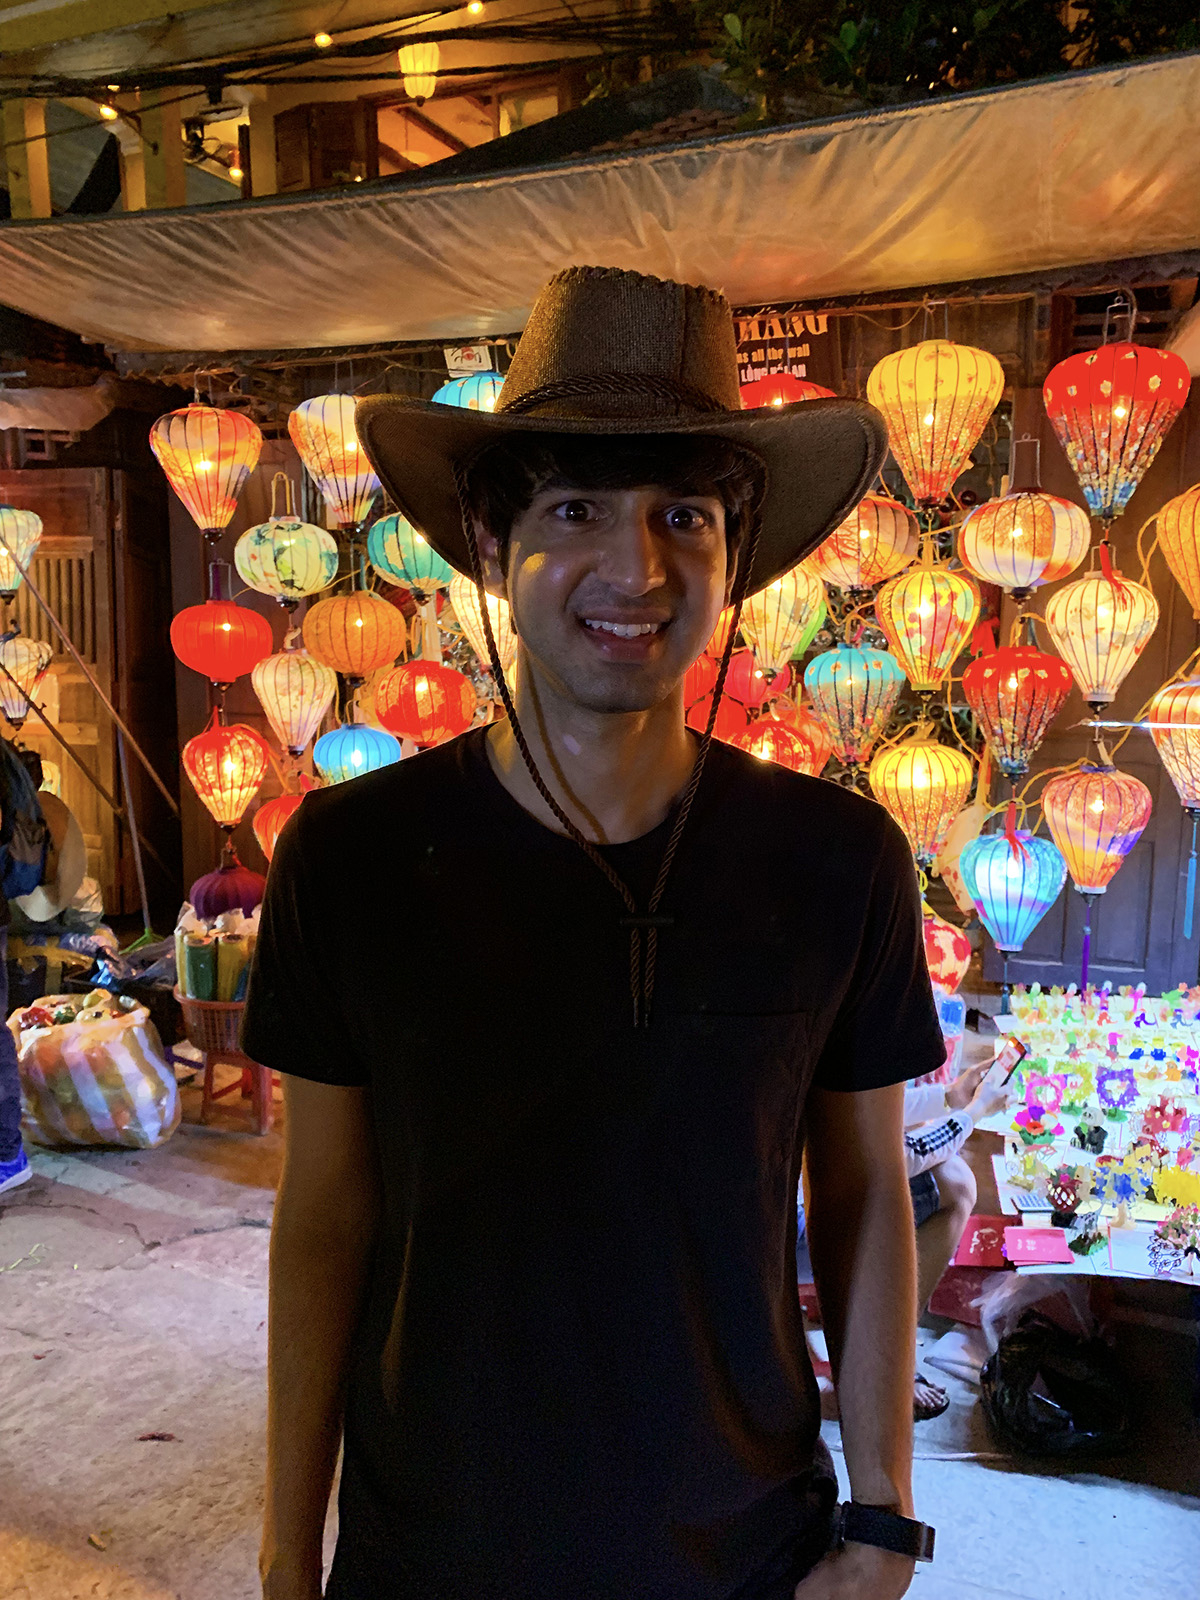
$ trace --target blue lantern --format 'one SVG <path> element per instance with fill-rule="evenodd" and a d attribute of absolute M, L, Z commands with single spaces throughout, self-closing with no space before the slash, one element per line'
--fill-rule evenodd
<path fill-rule="evenodd" d="M 396 513 L 379 518 L 372 524 L 367 537 L 368 559 L 377 572 L 390 582 L 397 583 L 428 595 L 437 589 L 448 586 L 453 573 L 449 565 L 402 515 Z"/>
<path fill-rule="evenodd" d="M 391 734 L 363 724 L 349 723 L 330 731 L 317 740 L 313 752 L 314 763 L 327 784 L 337 784 L 401 760 L 401 744 Z"/>
<path fill-rule="evenodd" d="M 494 410 L 504 381 L 503 376 L 496 372 L 480 372 L 446 382 L 432 397 L 436 403 L 489 412 Z"/>
<path fill-rule="evenodd" d="M 1011 826 L 1005 832 L 982 835 L 966 843 L 959 858 L 959 872 L 977 908 L 982 922 L 1004 959 L 1001 1013 L 1008 1011 L 1007 967 L 1009 954 L 1019 950 L 1062 891 L 1067 875 L 1067 865 L 1061 853 L 1051 841 Z"/>
<path fill-rule="evenodd" d="M 864 762 L 883 732 L 905 682 L 905 675 L 896 657 L 886 651 L 840 644 L 815 656 L 805 670 L 804 680 L 813 708 L 829 732 L 837 758 L 844 766 L 856 766 Z"/>

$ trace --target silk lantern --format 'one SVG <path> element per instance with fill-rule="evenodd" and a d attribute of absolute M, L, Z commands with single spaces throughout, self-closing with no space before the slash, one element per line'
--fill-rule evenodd
<path fill-rule="evenodd" d="M 873 369 L 867 381 L 867 399 L 883 413 L 893 454 L 918 504 L 931 506 L 943 498 L 965 466 L 1004 390 L 1004 376 L 1000 363 L 989 352 L 943 340 L 927 340 L 884 357 Z"/>
<path fill-rule="evenodd" d="M 1092 514 L 1108 525 L 1123 511 L 1186 400 L 1191 380 L 1187 364 L 1178 353 L 1121 341 L 1067 357 L 1048 373 L 1043 392 L 1047 414 L 1077 477 Z"/>
<path fill-rule="evenodd" d="M 1196 485 L 1165 503 L 1157 514 L 1158 545 L 1172 574 L 1189 601 L 1195 618 L 1200 619 L 1200 485 Z"/>
<path fill-rule="evenodd" d="M 274 598 L 291 611 L 303 598 L 324 590 L 336 579 L 339 562 L 338 544 L 329 531 L 290 515 L 276 516 L 273 511 L 269 519 L 246 530 L 237 540 L 234 553 L 235 566 L 242 579 L 251 589 Z"/>
<path fill-rule="evenodd" d="M 732 652 L 727 672 L 723 692 L 729 699 L 746 708 L 755 709 L 762 705 L 768 695 L 770 687 L 766 672 L 757 663 L 754 653 L 748 649 Z"/>
<path fill-rule="evenodd" d="M 1151 590 L 1124 577 L 1110 568 L 1107 547 L 1101 545 L 1101 570 L 1093 571 L 1055 591 L 1046 604 L 1045 621 L 1056 648 L 1069 665 L 1086 702 L 1097 710 L 1111 703 L 1157 625 L 1160 610 Z"/>
<path fill-rule="evenodd" d="M 901 503 L 883 495 L 867 495 L 808 559 L 809 564 L 823 580 L 851 592 L 866 591 L 904 570 L 919 554 L 919 530 L 915 515 Z"/>
<path fill-rule="evenodd" d="M 1052 842 L 1012 825 L 1003 832 L 980 835 L 964 846 L 960 858 L 960 870 L 983 924 L 1003 958 L 1002 1013 L 1009 1012 L 1008 958 L 1019 950 L 1056 900 L 1066 881 L 1067 865 L 1059 849 Z"/>
<path fill-rule="evenodd" d="M 285 793 L 263 803 L 257 810 L 252 820 L 253 831 L 267 861 L 271 861 L 279 836 L 287 822 L 298 808 L 304 798 L 303 794 L 289 794 Z"/>
<path fill-rule="evenodd" d="M 448 587 L 454 571 L 418 531 L 398 512 L 377 519 L 370 527 L 367 537 L 367 552 L 370 563 L 387 581 L 407 587 L 421 595 L 430 595 L 433 591 Z"/>
<path fill-rule="evenodd" d="M 705 648 L 705 653 L 717 663 L 722 659 L 734 622 L 735 610 L 731 605 L 720 612 L 717 624 Z"/>
<path fill-rule="evenodd" d="M 254 730 L 242 724 L 224 725 L 218 721 L 218 712 L 214 711 L 208 728 L 185 743 L 182 753 L 184 769 L 198 796 L 220 826 L 230 833 L 236 827 L 265 777 L 269 763 L 268 746 Z"/>
<path fill-rule="evenodd" d="M 356 436 L 354 397 L 342 394 L 323 394 L 302 402 L 289 416 L 288 431 L 298 453 L 340 527 L 354 533 L 365 520 L 380 485 Z"/>
<path fill-rule="evenodd" d="M 42 763 L 42 781 L 40 785 L 40 789 L 62 798 L 62 770 L 59 763 L 43 758 Z"/>
<path fill-rule="evenodd" d="M 792 657 L 806 650 L 825 618 L 826 600 L 823 582 L 801 563 L 757 593 L 747 598 L 743 604 L 740 621 L 741 631 L 752 647 L 761 667 L 772 674 L 782 671 Z"/>
<path fill-rule="evenodd" d="M 903 671 L 893 654 L 872 648 L 840 644 L 815 656 L 805 669 L 804 680 L 814 711 L 830 735 L 834 754 L 842 764 L 851 768 L 864 762 L 886 727 L 905 682 Z"/>
<path fill-rule="evenodd" d="M 303 623 L 303 640 L 308 651 L 318 662 L 351 679 L 363 679 L 378 669 L 395 661 L 404 649 L 407 635 L 403 615 L 396 606 L 370 591 L 357 590 L 325 599 L 308 608 Z"/>
<path fill-rule="evenodd" d="M 718 671 L 718 665 L 707 653 L 702 653 L 687 671 L 683 680 L 684 702 L 685 709 L 689 709 L 700 699 L 711 694 L 714 687 Z"/>
<path fill-rule="evenodd" d="M 402 754 L 400 742 L 390 733 L 360 723 L 347 723 L 323 735 L 315 744 L 313 754 L 314 764 L 327 784 L 334 785 L 398 762 Z"/>
<path fill-rule="evenodd" d="M 740 704 L 723 696 L 718 705 L 713 730 L 713 737 L 723 742 L 732 743 L 747 730 L 749 723 L 748 713 Z M 706 732 L 712 708 L 712 695 L 708 694 L 697 701 L 688 711 L 685 719 L 687 726 L 702 734 Z"/>
<path fill-rule="evenodd" d="M 274 646 L 271 625 L 259 613 L 227 599 L 213 598 L 201 605 L 185 608 L 173 618 L 170 628 L 170 640 L 174 653 L 184 665 L 206 677 L 216 686 L 227 686 L 267 656 Z"/>
<path fill-rule="evenodd" d="M 301 754 L 315 734 L 332 703 L 337 690 L 336 672 L 313 657 L 307 650 L 286 647 L 283 651 L 272 655 L 257 663 L 251 671 L 251 682 L 272 730 L 282 747 L 295 757 Z"/>
<path fill-rule="evenodd" d="M 489 370 L 454 379 L 441 386 L 432 397 L 434 402 L 466 409 L 488 412 L 494 411 L 502 389 L 504 380 L 501 374 Z"/>
<path fill-rule="evenodd" d="M 880 626 L 914 690 L 925 696 L 941 687 L 956 660 L 969 641 L 979 612 L 980 595 L 973 581 L 957 571 L 931 565 L 927 558 L 921 565 L 886 582 L 875 599 L 875 613 Z"/>
<path fill-rule="evenodd" d="M 227 839 L 219 868 L 195 880 L 188 892 L 188 901 L 200 920 L 210 922 L 227 912 L 236 909 L 249 917 L 262 900 L 267 882 L 262 875 L 244 867 L 232 847 L 232 841 Z"/>
<path fill-rule="evenodd" d="M 490 670 L 490 660 L 478 590 L 472 579 L 456 573 L 449 582 L 449 597 L 455 616 L 481 664 Z M 487 594 L 485 599 L 502 671 L 507 672 L 517 655 L 517 638 L 512 626 L 510 607 L 506 599 Z"/>
<path fill-rule="evenodd" d="M 835 397 L 835 391 L 785 372 L 781 372 L 749 381 L 739 386 L 743 409 L 752 410 L 770 407 L 776 408 L 807 400 Z"/>
<path fill-rule="evenodd" d="M 406 94 L 419 105 L 435 94 L 440 58 L 440 47 L 438 42 L 419 39 L 412 43 L 401 46 L 398 50 L 398 63 Z"/>
<path fill-rule="evenodd" d="M 1055 520 L 1055 529 L 1050 560 L 1042 573 L 1040 585 L 1047 586 L 1056 583 L 1076 569 L 1090 550 L 1092 533 L 1090 520 L 1086 511 L 1075 502 L 1045 493 L 1039 489 L 1036 493 L 1042 502 L 1052 504 Z"/>
<path fill-rule="evenodd" d="M 966 800 L 974 774 L 973 764 L 965 754 L 935 741 L 926 725 L 900 744 L 880 750 L 872 760 L 867 776 L 873 793 L 904 831 L 919 865 L 930 866 L 954 818 Z"/>
<path fill-rule="evenodd" d="M 215 544 L 233 516 L 238 495 L 259 458 L 262 445 L 262 432 L 250 418 L 228 409 L 193 404 L 160 416 L 150 428 L 149 443 L 171 486 L 208 542 Z"/>
<path fill-rule="evenodd" d="M 1067 502 L 1035 490 L 1021 490 L 977 506 L 965 518 L 959 531 L 959 554 L 964 568 L 983 581 L 1001 586 L 1018 599 L 1027 598 L 1052 568 L 1059 577 L 1080 563 L 1090 543 L 1090 529 L 1083 511 Z M 1084 535 L 1080 549 L 1079 530 L 1081 521 Z M 1071 566 L 1062 566 L 1070 558 Z"/>
<path fill-rule="evenodd" d="M 13 729 L 21 729 L 28 713 L 29 702 L 49 667 L 53 653 L 50 645 L 18 634 L 0 637 L 0 708 Z"/>
<path fill-rule="evenodd" d="M 924 907 L 922 919 L 923 942 L 927 964 L 932 982 L 950 995 L 958 990 L 970 964 L 973 946 L 964 931 Z"/>
<path fill-rule="evenodd" d="M 991 753 L 985 748 L 980 764 L 975 796 L 955 817 L 935 860 L 934 869 L 964 915 L 971 916 L 977 914 L 974 902 L 962 878 L 961 869 L 961 854 L 967 843 L 981 833 L 989 815 L 986 799 L 989 786 L 987 765 Z"/>
<path fill-rule="evenodd" d="M 12 601 L 23 580 L 19 568 L 27 568 L 34 556 L 41 538 L 43 527 L 42 519 L 32 511 L 0 505 L 0 599 Z"/>
<path fill-rule="evenodd" d="M 391 732 L 421 745 L 434 745 L 456 736 L 471 726 L 477 706 L 476 690 L 468 677 L 454 669 L 428 661 L 402 663 L 380 679 L 375 688 L 375 710 L 378 720 Z"/>
<path fill-rule="evenodd" d="M 1028 773 L 1031 758 L 1069 695 L 1072 685 L 1072 673 L 1061 659 L 1030 645 L 1013 645 L 986 652 L 971 662 L 962 675 L 962 691 L 986 738 L 999 769 L 1011 779 Z"/>
<path fill-rule="evenodd" d="M 817 777 L 827 762 L 832 750 L 832 743 L 823 723 L 805 711 L 804 720 L 784 723 L 774 718 L 761 718 L 731 740 L 734 745 L 761 760 L 775 762 L 794 771 Z"/>
<path fill-rule="evenodd" d="M 1185 940 L 1192 938 L 1197 871 L 1197 825 L 1200 821 L 1200 677 L 1165 685 L 1151 700 L 1147 718 L 1155 746 L 1183 806 L 1192 823 L 1191 847 L 1187 872 L 1183 932 Z"/>

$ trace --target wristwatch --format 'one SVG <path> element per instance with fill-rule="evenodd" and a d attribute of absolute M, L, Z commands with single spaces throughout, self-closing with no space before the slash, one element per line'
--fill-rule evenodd
<path fill-rule="evenodd" d="M 864 1505 L 852 1501 L 839 1504 L 835 1509 L 832 1549 L 841 1551 L 847 1541 L 878 1547 L 920 1562 L 932 1562 L 934 1554 L 935 1529 L 922 1522 L 904 1517 L 881 1507 Z"/>

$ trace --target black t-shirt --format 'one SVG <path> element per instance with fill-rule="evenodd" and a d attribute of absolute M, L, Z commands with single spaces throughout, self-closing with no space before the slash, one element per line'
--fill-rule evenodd
<path fill-rule="evenodd" d="M 356 1600 L 726 1600 L 802 1535 L 830 1475 L 794 1276 L 797 1192 L 808 1085 L 850 1091 L 892 1084 L 940 1065 L 945 1053 L 925 965 L 915 873 L 902 834 L 876 803 L 714 743 L 661 907 L 675 921 L 660 933 L 651 1026 L 633 1029 L 625 904 L 576 844 L 538 824 L 498 782 L 480 732 L 307 799 L 281 836 L 270 873 L 243 1037 L 247 1054 L 277 1070 L 332 1084 L 369 1086 L 384 1189 L 382 1229 L 351 1368 L 337 1547 L 328 1595 Z M 671 820 L 647 836 L 605 852 L 645 903 Z"/>

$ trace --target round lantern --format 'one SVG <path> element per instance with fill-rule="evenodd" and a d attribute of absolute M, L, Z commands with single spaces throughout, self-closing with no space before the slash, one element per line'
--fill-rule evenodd
<path fill-rule="evenodd" d="M 477 586 L 471 579 L 457 573 L 452 576 L 448 587 L 450 602 L 457 619 L 481 664 L 490 670 L 490 659 Z M 506 672 L 516 658 L 517 638 L 512 626 L 511 611 L 506 599 L 486 594 L 487 608 L 502 670 Z"/>
<path fill-rule="evenodd" d="M 448 587 L 454 571 L 412 525 L 402 515 L 395 513 L 377 519 L 370 527 L 367 538 L 368 558 L 374 568 L 389 582 L 405 586 L 422 595 L 429 595 L 435 590 Z"/>
<path fill-rule="evenodd" d="M 894 656 L 884 651 L 840 644 L 815 656 L 805 669 L 804 680 L 814 711 L 831 736 L 833 752 L 844 766 L 856 766 L 865 761 L 887 724 L 904 685 L 904 673 Z"/>
<path fill-rule="evenodd" d="M 272 630 L 267 620 L 257 612 L 226 599 L 210 599 L 201 605 L 185 608 L 173 618 L 170 629 L 170 641 L 177 658 L 186 666 L 208 678 L 214 685 L 227 686 L 269 654 L 273 646 Z"/>
<path fill-rule="evenodd" d="M 867 773 L 872 792 L 903 830 L 920 866 L 930 867 L 954 818 L 966 800 L 974 774 L 973 764 L 965 754 L 935 741 L 927 727 L 918 729 L 908 740 L 877 752 Z"/>
<path fill-rule="evenodd" d="M 215 710 L 208 727 L 185 744 L 181 755 L 184 769 L 198 796 L 220 826 L 230 832 L 236 827 L 265 777 L 269 763 L 268 746 L 254 730 L 242 724 L 222 725 Z"/>
<path fill-rule="evenodd" d="M 733 744 L 759 759 L 773 761 L 795 771 L 814 777 L 819 776 L 832 751 L 832 742 L 823 724 L 801 707 L 802 718 L 785 723 L 772 718 L 761 718 L 731 740 Z"/>
<path fill-rule="evenodd" d="M 305 646 L 318 662 L 352 679 L 363 679 L 380 667 L 392 664 L 405 648 L 406 629 L 402 612 L 380 596 L 361 589 L 346 594 L 330 597 L 311 606 L 305 615 L 302 632 Z"/>
<path fill-rule="evenodd" d="M 337 674 L 303 649 L 286 648 L 257 663 L 251 673 L 252 685 L 279 744 L 292 755 L 300 755 L 313 738 L 332 702 L 337 690 Z"/>
<path fill-rule="evenodd" d="M 314 764 L 327 784 L 336 784 L 392 764 L 400 760 L 402 753 L 399 741 L 391 734 L 364 724 L 349 723 L 339 727 L 317 739 L 313 754 Z"/>
<path fill-rule="evenodd" d="M 963 694 L 982 729 L 1000 770 L 1011 779 L 1028 773 L 1031 758 L 1072 690 L 1072 675 L 1064 661 L 1031 645 L 1004 646 L 976 657 L 964 671 L 962 682 Z"/>
<path fill-rule="evenodd" d="M 241 413 L 195 403 L 159 417 L 150 430 L 149 443 L 172 488 L 208 541 L 215 543 L 232 518 L 238 496 L 248 475 L 255 468 L 262 448 L 262 434 L 256 424 Z"/>
<path fill-rule="evenodd" d="M 741 631 L 752 647 L 761 667 L 771 674 L 781 672 L 791 658 L 807 649 L 826 616 L 826 600 L 823 583 L 801 563 L 743 602 L 740 622 Z"/>
<path fill-rule="evenodd" d="M 928 340 L 884 357 L 870 372 L 866 398 L 884 414 L 892 452 L 918 504 L 932 505 L 943 498 L 965 466 L 1004 390 L 1004 375 L 1001 365 L 991 353 L 945 340 Z"/>
<path fill-rule="evenodd" d="M 1042 792 L 1041 805 L 1053 839 L 1064 857 L 1075 887 L 1084 895 L 1102 894 L 1147 825 L 1152 807 L 1150 791 L 1139 780 L 1110 766 L 1086 765 L 1079 770 L 1050 779 Z"/>
<path fill-rule="evenodd" d="M 1019 599 L 1026 598 L 1043 579 L 1056 554 L 1061 562 L 1075 521 L 1059 509 L 1068 504 L 1038 491 L 1023 490 L 977 506 L 963 521 L 959 535 L 959 556 L 967 570 L 983 581 L 1001 586 Z"/>
<path fill-rule="evenodd" d="M 749 650 L 739 650 L 731 654 L 723 692 L 726 697 L 744 707 L 753 709 L 762 705 L 769 693 L 770 683 L 766 671 L 758 664 L 754 653 Z"/>
<path fill-rule="evenodd" d="M 880 626 L 914 690 L 926 695 L 939 689 L 971 636 L 980 608 L 980 595 L 973 581 L 961 573 L 924 563 L 884 583 L 875 600 L 875 613 Z"/>
<path fill-rule="evenodd" d="M 21 729 L 29 709 L 29 702 L 50 664 L 53 652 L 49 644 L 30 639 L 23 635 L 17 634 L 0 637 L 0 704 L 6 718 L 14 729 Z"/>
<path fill-rule="evenodd" d="M 802 401 L 835 397 L 835 391 L 814 383 L 798 378 L 787 372 L 781 372 L 749 381 L 740 386 L 742 409 L 751 410 L 769 407 L 776 408 Z"/>
<path fill-rule="evenodd" d="M 1200 485 L 1196 485 L 1165 503 L 1157 515 L 1157 532 L 1158 544 L 1172 574 L 1184 592 L 1192 608 L 1194 617 L 1200 620 Z"/>
<path fill-rule="evenodd" d="M 1019 950 L 1057 898 L 1066 881 L 1067 869 L 1063 856 L 1052 842 L 1011 826 L 1005 832 L 978 836 L 964 847 L 960 857 L 961 873 L 983 924 L 1003 958 L 1002 1015 L 1009 1011 L 1008 955 Z"/>
<path fill-rule="evenodd" d="M 1093 708 L 1100 709 L 1111 703 L 1157 625 L 1160 610 L 1152 591 L 1115 573 L 1095 570 L 1055 591 L 1046 604 L 1045 620 L 1055 646 L 1070 667 L 1084 698 Z"/>
<path fill-rule="evenodd" d="M 1039 489 L 1036 493 L 1040 501 L 1052 507 L 1055 520 L 1055 528 L 1050 559 L 1042 573 L 1040 583 L 1045 586 L 1056 583 L 1077 568 L 1086 556 L 1091 546 L 1092 529 L 1088 514 L 1077 503 L 1046 493 Z"/>
<path fill-rule="evenodd" d="M 252 820 L 253 831 L 267 861 L 271 861 L 278 838 L 286 823 L 299 807 L 303 799 L 303 794 L 283 794 L 266 802 L 259 807 Z"/>
<path fill-rule="evenodd" d="M 1108 524 L 1123 511 L 1186 400 L 1190 384 L 1188 365 L 1177 353 L 1118 340 L 1093 351 L 1071 355 L 1051 369 L 1043 388 L 1047 414 L 1074 470 L 1092 514 Z"/>
<path fill-rule="evenodd" d="M 233 850 L 231 842 L 227 842 L 221 866 L 193 882 L 187 898 L 199 918 L 210 922 L 226 912 L 236 909 L 248 917 L 262 901 L 267 881 L 262 875 L 244 867 Z"/>
<path fill-rule="evenodd" d="M 476 710 L 477 698 L 474 686 L 467 677 L 451 668 L 428 661 L 416 661 L 398 665 L 380 679 L 375 689 L 375 709 L 378 720 L 390 731 L 421 745 L 434 745 L 456 736 L 471 726 Z"/>
<path fill-rule="evenodd" d="M 274 517 L 250 528 L 237 539 L 234 555 L 235 566 L 243 581 L 254 591 L 273 597 L 290 610 L 303 598 L 327 588 L 336 578 L 339 562 L 337 541 L 326 530 L 293 517 Z"/>
<path fill-rule="evenodd" d="M 719 703 L 713 729 L 713 737 L 724 742 L 734 742 L 750 726 L 747 711 L 736 702 L 723 696 Z M 689 727 L 703 735 L 707 730 L 712 704 L 712 697 L 710 693 L 697 701 L 687 712 L 686 722 Z"/>
<path fill-rule="evenodd" d="M 12 601 L 23 580 L 19 568 L 27 568 L 35 553 L 43 531 L 42 519 L 31 511 L 0 505 L 0 599 Z"/>
<path fill-rule="evenodd" d="M 355 401 L 351 395 L 325 393 L 303 402 L 289 415 L 288 432 L 306 468 L 340 526 L 352 531 L 362 524 L 380 485 L 357 438 L 355 426 Z"/>
<path fill-rule="evenodd" d="M 898 574 L 915 559 L 919 551 L 919 530 L 915 514 L 899 502 L 883 495 L 867 495 L 807 560 L 824 581 L 851 592 L 865 591 Z"/>
<path fill-rule="evenodd" d="M 719 666 L 708 654 L 702 654 L 687 671 L 683 680 L 684 700 L 684 708 L 689 708 L 702 698 L 711 694 L 714 687 Z"/>
<path fill-rule="evenodd" d="M 490 371 L 472 374 L 450 381 L 440 387 L 432 397 L 435 402 L 456 407 L 488 412 L 493 412 L 503 386 L 504 378 L 498 373 Z"/>
<path fill-rule="evenodd" d="M 959 987 L 969 967 L 972 955 L 972 945 L 965 932 L 925 907 L 923 911 L 923 941 L 927 964 L 932 982 L 947 993 L 954 993 Z"/>

